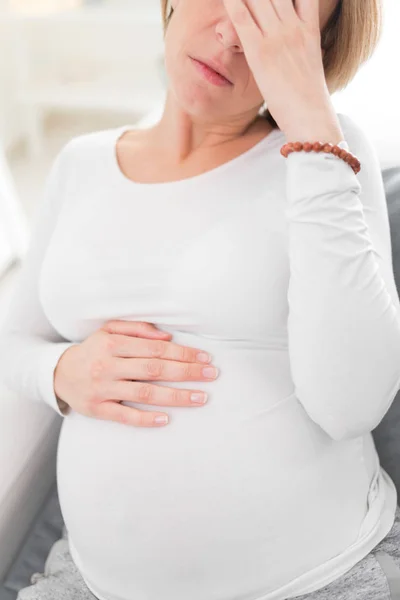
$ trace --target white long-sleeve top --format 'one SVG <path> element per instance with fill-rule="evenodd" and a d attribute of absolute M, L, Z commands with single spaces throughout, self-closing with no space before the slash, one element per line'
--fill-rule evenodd
<path fill-rule="evenodd" d="M 379 161 L 370 139 L 351 118 L 338 113 L 345 139 L 341 145 L 359 157 L 363 169 L 356 175 L 344 161 L 328 153 L 292 153 L 286 159 L 279 153 L 285 136 L 277 129 L 243 154 L 205 173 L 178 181 L 146 184 L 132 181 L 121 172 L 116 157 L 116 141 L 131 125 L 76 136 L 63 147 L 52 165 L 26 257 L 0 340 L 1 380 L 29 402 L 45 402 L 64 418 L 58 443 L 57 468 L 59 498 L 73 558 L 92 593 L 104 600 L 282 600 L 317 590 L 340 577 L 381 541 L 393 524 L 397 500 L 396 487 L 380 465 L 371 432 L 386 414 L 400 386 L 400 305 L 393 274 L 389 222 Z M 79 343 L 110 319 L 147 321 L 172 334 L 172 342 L 209 351 L 221 375 L 213 382 L 152 382 L 156 385 L 208 390 L 209 402 L 203 407 L 162 407 L 124 402 L 125 406 L 168 412 L 171 422 L 162 428 L 140 428 L 84 416 L 75 411 L 61 412 L 54 393 L 53 371 L 62 353 L 74 343 Z"/>

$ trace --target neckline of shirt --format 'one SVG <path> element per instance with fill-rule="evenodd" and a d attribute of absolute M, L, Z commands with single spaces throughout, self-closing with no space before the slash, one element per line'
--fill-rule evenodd
<path fill-rule="evenodd" d="M 237 166 L 242 161 L 254 154 L 256 154 L 261 148 L 270 146 L 275 139 L 280 135 L 284 135 L 282 131 L 276 128 L 271 131 L 258 142 L 246 151 L 220 165 L 202 173 L 194 176 L 174 181 L 158 182 L 145 183 L 136 181 L 127 177 L 122 171 L 119 165 L 117 155 L 117 143 L 124 133 L 130 130 L 135 129 L 135 125 L 124 125 L 113 130 L 112 143 L 112 165 L 118 179 L 126 185 L 143 189 L 146 188 L 164 188 L 168 186 L 174 186 L 174 187 L 193 184 L 197 184 Z"/>

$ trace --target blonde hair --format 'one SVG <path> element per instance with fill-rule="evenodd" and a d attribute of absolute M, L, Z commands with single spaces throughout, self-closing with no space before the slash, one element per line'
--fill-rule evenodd
<path fill-rule="evenodd" d="M 321 33 L 321 48 L 325 50 L 323 60 L 325 77 L 330 94 L 343 89 L 351 82 L 361 65 L 370 59 L 373 54 L 382 34 L 383 19 L 382 6 L 382 0 L 339 0 L 337 5 Z M 170 20 L 174 11 L 171 6 L 168 14 L 168 0 L 161 0 L 161 4 L 164 38 Z M 279 127 L 267 108 L 261 115 L 275 128 Z"/>

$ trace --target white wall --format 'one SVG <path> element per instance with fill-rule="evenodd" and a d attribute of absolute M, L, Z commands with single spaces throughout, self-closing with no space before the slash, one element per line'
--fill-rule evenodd
<path fill-rule="evenodd" d="M 130 106 L 128 91 L 138 95 L 143 91 L 159 87 L 161 80 L 159 62 L 163 49 L 161 14 L 157 23 L 158 7 L 146 5 L 145 10 L 140 9 L 140 19 L 136 17 L 135 9 L 138 5 L 133 0 L 128 11 L 120 16 L 101 18 L 95 15 L 93 19 L 79 19 L 64 17 L 46 22 L 45 18 L 23 24 L 21 39 L 27 44 L 33 81 L 60 82 L 75 82 L 78 87 L 84 84 L 86 91 L 88 82 L 92 80 L 105 87 L 110 97 L 120 94 L 121 102 L 117 101 L 117 105 L 124 104 L 125 98 Z M 16 104 L 16 85 L 14 68 L 15 58 L 14 51 L 17 37 L 3 19 L 0 23 L 0 135 L 7 150 L 18 139 L 23 127 L 25 112 Z M 96 98 L 107 98 L 95 91 Z"/>

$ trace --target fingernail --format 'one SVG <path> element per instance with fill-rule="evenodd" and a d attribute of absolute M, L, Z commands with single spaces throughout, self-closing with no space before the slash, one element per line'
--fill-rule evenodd
<path fill-rule="evenodd" d="M 203 375 L 208 378 L 216 378 L 216 377 L 218 374 L 218 369 L 214 367 L 207 367 L 202 370 Z"/>
<path fill-rule="evenodd" d="M 200 362 L 205 363 L 209 363 L 211 359 L 210 355 L 209 354 L 204 352 L 199 352 L 196 357 L 199 363 Z"/>
<path fill-rule="evenodd" d="M 207 400 L 207 394 L 203 393 L 192 393 L 191 396 L 191 400 L 192 402 L 204 404 Z"/>
<path fill-rule="evenodd" d="M 154 422 L 159 423 L 168 423 L 168 416 L 166 415 L 164 416 L 157 416 L 154 418 Z"/>

